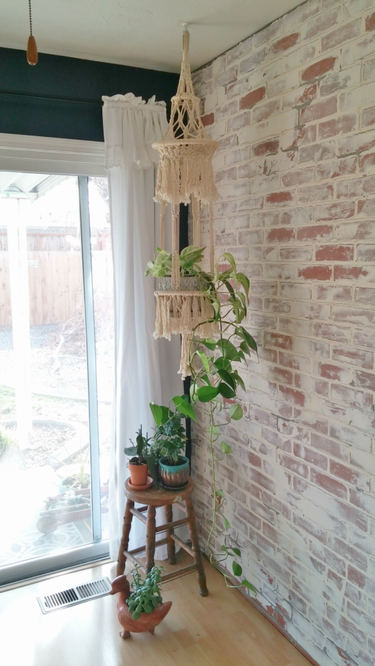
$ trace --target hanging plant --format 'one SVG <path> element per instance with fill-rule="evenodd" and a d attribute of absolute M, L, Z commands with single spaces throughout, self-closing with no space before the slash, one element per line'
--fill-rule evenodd
<path fill-rule="evenodd" d="M 219 569 L 229 558 L 233 558 L 232 565 L 233 576 L 240 579 L 242 575 L 242 568 L 238 560 L 241 556 L 241 551 L 230 539 L 230 523 L 225 514 L 226 497 L 224 491 L 217 485 L 216 464 L 231 453 L 231 446 L 222 438 L 222 431 L 230 421 L 239 421 L 243 416 L 243 408 L 237 400 L 238 388 L 246 389 L 237 365 L 246 363 L 246 358 L 257 352 L 256 342 L 241 323 L 246 317 L 250 282 L 247 277 L 237 270 L 234 258 L 230 253 L 224 253 L 220 259 L 225 259 L 229 265 L 228 269 L 220 271 L 217 264 L 207 296 L 211 301 L 215 312 L 214 319 L 217 324 L 218 332 L 216 339 L 199 339 L 193 336 L 190 349 L 189 362 L 191 373 L 190 399 L 193 405 L 199 403 L 205 404 L 209 413 L 209 426 L 207 430 L 211 463 L 213 507 L 211 526 L 206 544 L 211 563 Z M 256 593 L 254 586 L 244 578 L 237 585 L 232 576 L 223 571 L 228 586 L 244 586 Z M 224 535 L 224 542 L 219 552 L 215 552 L 212 544 L 215 533 Z M 220 514 L 224 528 L 219 530 L 217 524 L 217 519 Z M 226 407 L 227 420 L 223 419 L 222 412 Z M 199 325 L 195 331 L 199 333 Z"/>

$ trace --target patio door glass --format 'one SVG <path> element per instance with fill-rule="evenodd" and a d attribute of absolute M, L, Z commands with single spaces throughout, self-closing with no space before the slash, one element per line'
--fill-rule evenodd
<path fill-rule="evenodd" d="M 24 578 L 107 554 L 108 467 L 112 388 L 113 321 L 112 312 L 112 272 L 107 183 L 105 178 L 8 173 L 0 172 L 0 493 L 1 513 L 0 550 L 0 583 Z"/>

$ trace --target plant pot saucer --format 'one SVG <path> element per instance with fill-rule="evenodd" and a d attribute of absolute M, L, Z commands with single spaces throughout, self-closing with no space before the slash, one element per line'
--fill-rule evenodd
<path fill-rule="evenodd" d="M 128 481 L 128 485 L 131 490 L 136 490 L 134 491 L 141 490 L 145 490 L 151 487 L 153 481 L 152 477 L 149 476 L 148 475 L 146 484 L 142 485 L 133 485 L 130 480 L 129 478 Z"/>
<path fill-rule="evenodd" d="M 177 491 L 185 489 L 188 485 L 189 484 L 189 480 L 184 483 L 184 484 L 177 486 L 171 486 L 165 485 L 160 479 L 159 482 L 160 485 L 164 490 Z"/>

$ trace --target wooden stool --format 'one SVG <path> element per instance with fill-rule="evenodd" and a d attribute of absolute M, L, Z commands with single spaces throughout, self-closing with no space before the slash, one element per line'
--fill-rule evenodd
<path fill-rule="evenodd" d="M 124 491 L 127 499 L 126 503 L 122 533 L 117 566 L 117 576 L 124 573 L 127 558 L 140 566 L 144 573 L 148 573 L 154 565 L 154 553 L 157 546 L 167 544 L 168 560 L 170 564 L 176 564 L 175 549 L 175 542 L 179 545 L 194 558 L 194 564 L 185 567 L 181 567 L 172 572 L 162 575 L 162 581 L 169 580 L 196 570 L 198 571 L 198 580 L 201 596 L 207 596 L 208 592 L 206 585 L 206 580 L 197 532 L 195 516 L 191 498 L 194 482 L 190 477 L 188 485 L 180 491 L 171 491 L 152 487 L 148 490 L 138 491 L 130 489 L 127 480 Z M 127 551 L 133 515 L 139 518 L 146 526 L 146 545 L 132 550 Z M 188 523 L 192 548 L 174 534 L 174 528 Z M 166 523 L 157 527 L 155 519 L 156 507 L 164 506 Z M 186 518 L 173 521 L 173 506 L 177 506 L 186 513 Z M 146 551 L 146 566 L 134 556 L 142 552 Z M 166 531 L 166 538 L 156 541 L 155 534 Z M 143 505 L 138 509 L 134 508 L 135 502 Z M 147 510 L 147 519 L 143 514 Z"/>

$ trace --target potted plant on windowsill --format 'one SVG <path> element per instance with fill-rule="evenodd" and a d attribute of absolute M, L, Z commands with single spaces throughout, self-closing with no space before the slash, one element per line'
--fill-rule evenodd
<path fill-rule="evenodd" d="M 142 424 L 137 432 L 136 441 L 136 445 L 130 440 L 133 446 L 124 448 L 125 455 L 132 456 L 128 463 L 128 465 L 130 476 L 130 481 L 132 486 L 143 487 L 147 485 L 148 477 L 148 467 L 146 457 L 150 444 L 150 439 L 147 435 L 143 437 L 142 428 Z"/>
<path fill-rule="evenodd" d="M 112 583 L 112 589 L 109 594 L 121 593 L 117 605 L 118 619 L 124 630 L 119 634 L 123 639 L 128 638 L 131 632 L 136 633 L 149 631 L 153 635 L 156 626 L 163 620 L 171 608 L 172 601 L 163 602 L 161 594 L 161 574 L 164 568 L 160 566 L 153 567 L 144 580 L 142 580 L 137 564 L 131 572 L 133 580 L 132 584 L 133 592 L 130 593 L 130 585 L 125 575 L 118 576 Z"/>
<path fill-rule="evenodd" d="M 152 440 L 152 449 L 156 457 L 158 457 L 160 481 L 163 486 L 170 489 L 182 488 L 187 484 L 189 477 L 190 464 L 188 458 L 182 454 L 185 448 L 186 436 L 184 428 L 181 423 L 181 419 L 187 416 L 195 420 L 195 416 L 194 411 L 190 405 L 187 396 L 176 396 L 173 400 L 175 407 L 174 411 L 169 407 L 160 406 L 153 403 L 149 404 L 155 420 L 156 428 Z"/>

